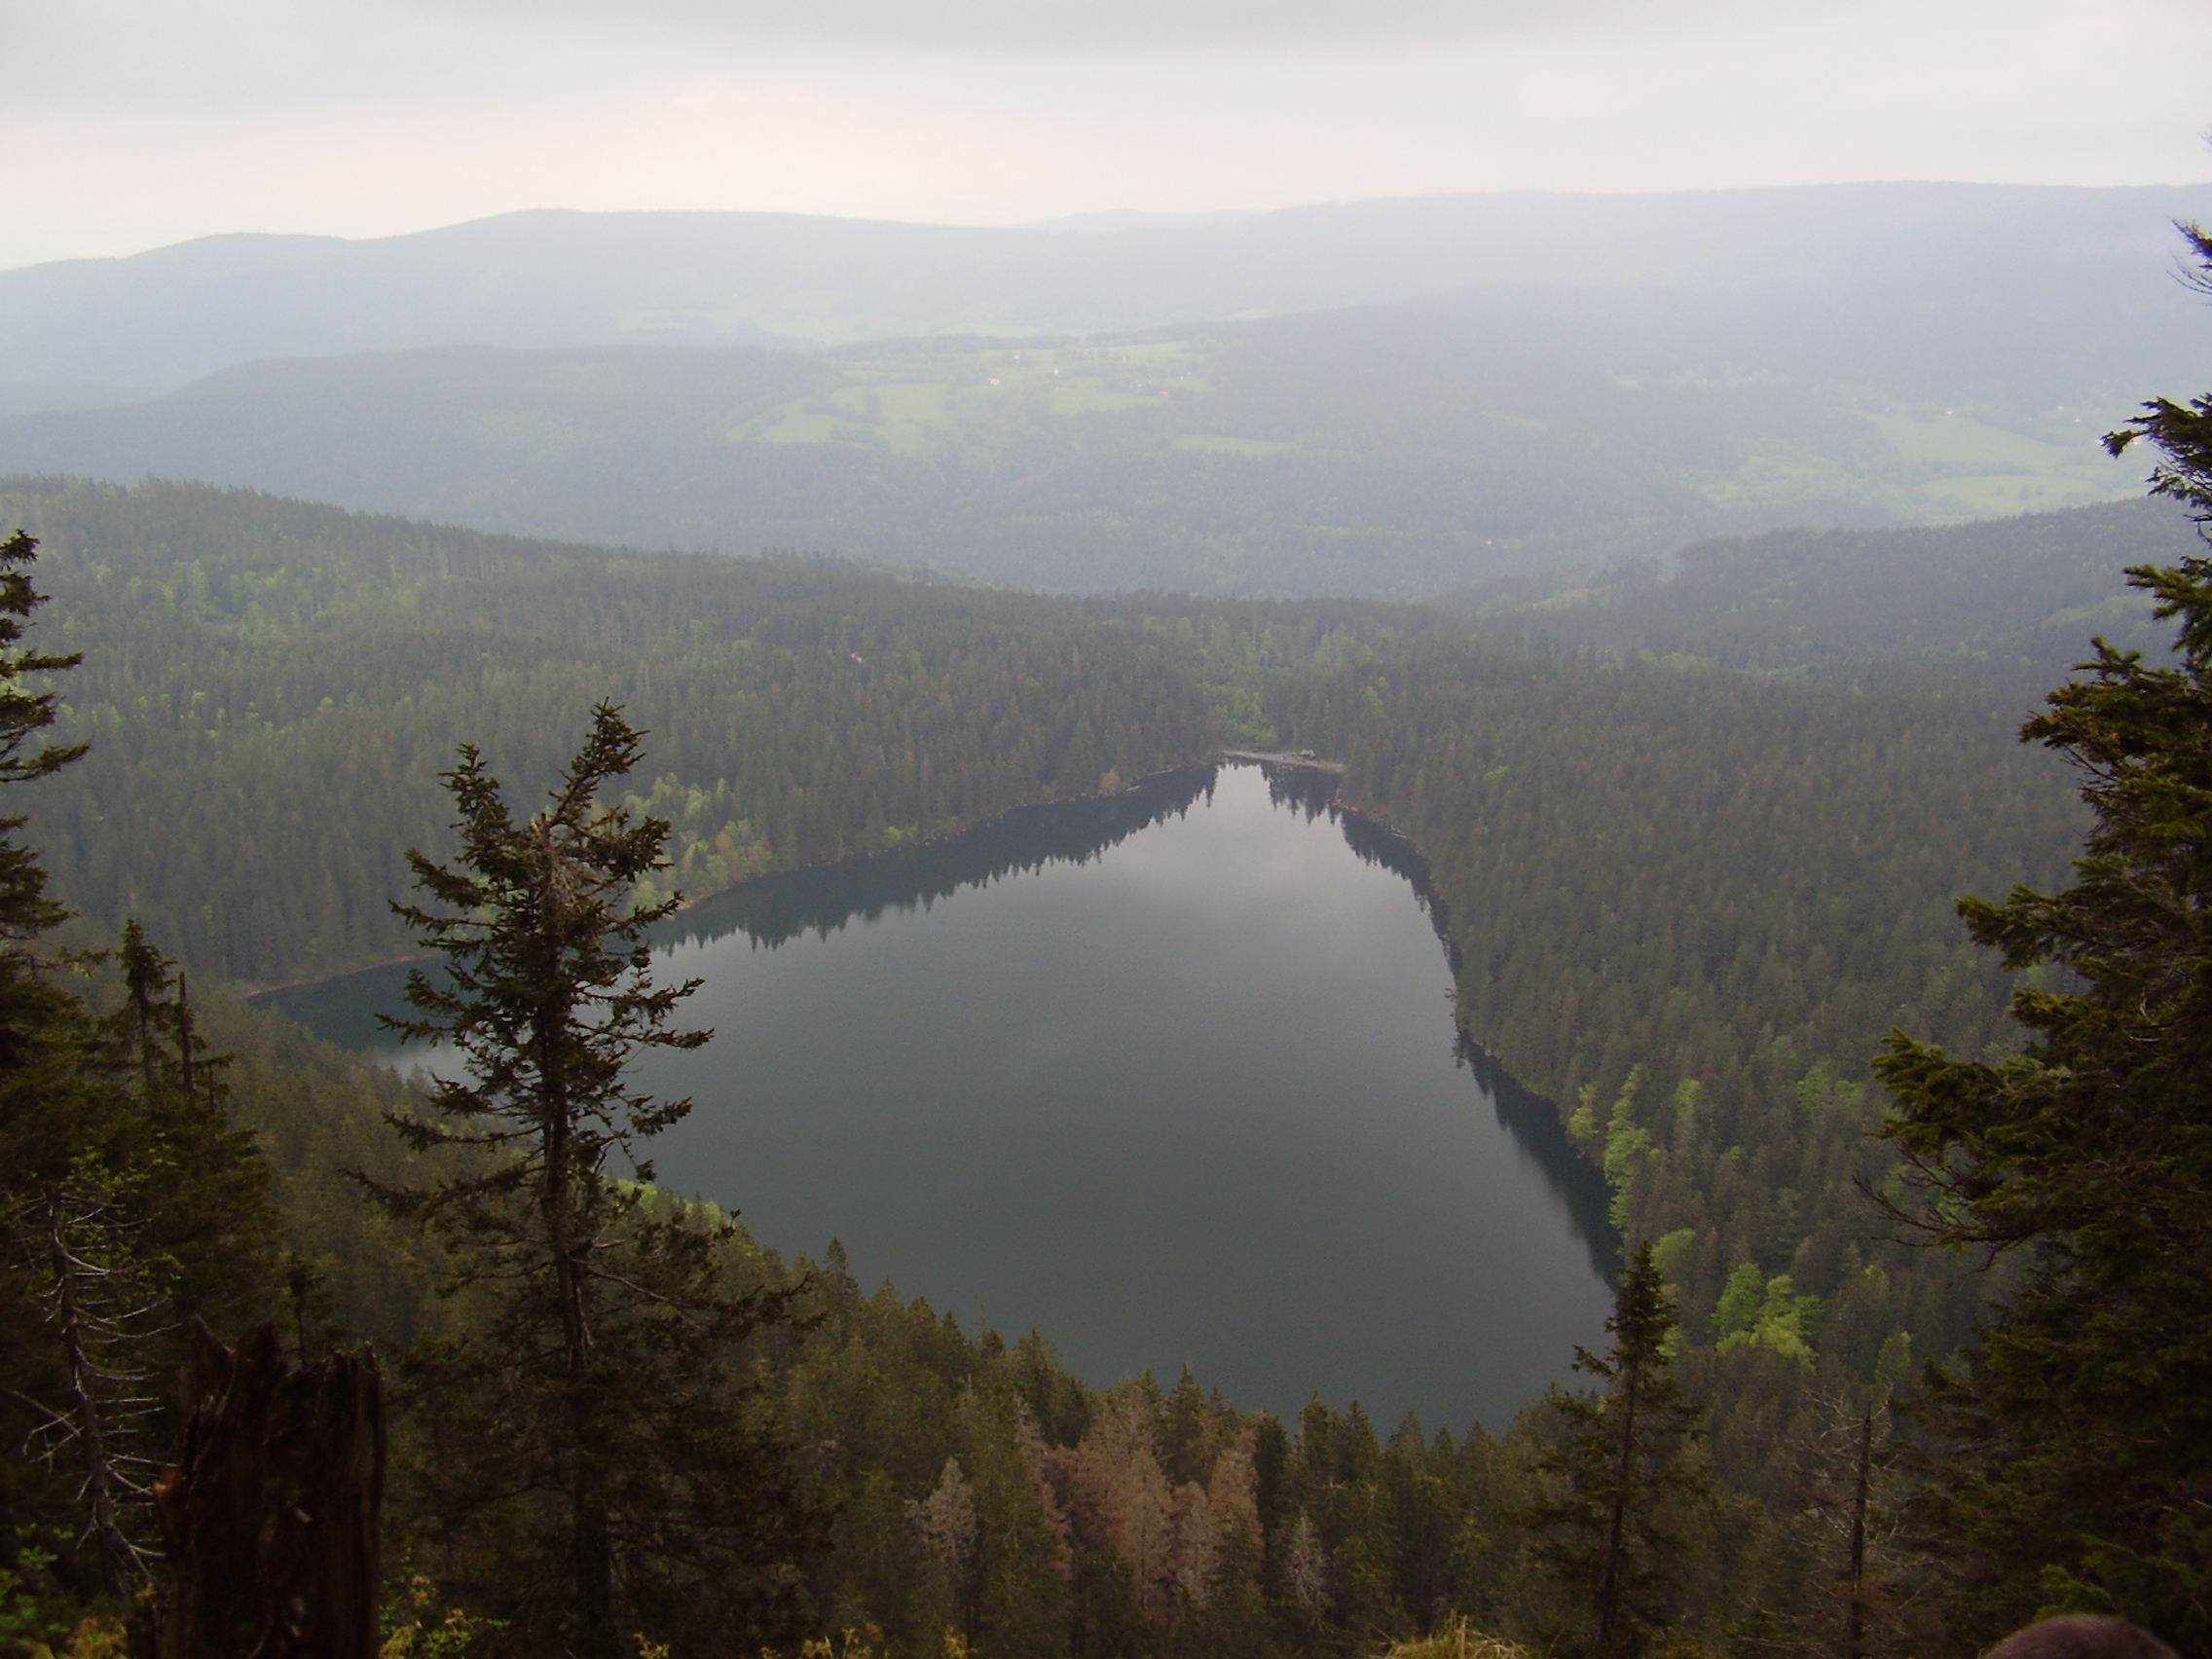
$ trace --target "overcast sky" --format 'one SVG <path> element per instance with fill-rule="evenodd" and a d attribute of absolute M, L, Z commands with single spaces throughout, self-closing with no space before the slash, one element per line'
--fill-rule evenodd
<path fill-rule="evenodd" d="M 1189 211 L 1483 189 L 1642 190 L 1906 177 L 2068 183 L 2179 182 L 2212 177 L 2212 0 L 0 0 L 0 266 L 135 250 L 224 230 L 388 235 L 527 206 L 748 208 L 998 224 L 1120 208 Z"/>

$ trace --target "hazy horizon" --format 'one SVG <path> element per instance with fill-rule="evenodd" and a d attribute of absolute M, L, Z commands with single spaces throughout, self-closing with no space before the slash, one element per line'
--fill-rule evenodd
<path fill-rule="evenodd" d="M 187 15 L 141 0 L 28 0 L 0 14 L 19 91 L 0 117 L 0 268 L 135 252 L 233 231 L 381 238 L 535 207 L 775 211 L 904 222 L 1007 226 L 1088 216 L 1255 212 L 1318 203 L 1510 190 L 1634 192 L 1897 180 L 2098 185 L 2194 182 L 2212 177 L 2200 135 L 2211 116 L 2194 71 L 2212 55 L 2212 9 L 2178 0 L 1807 0 L 1754 7 L 1735 0 L 1580 0 L 1536 14 L 1486 0 L 1314 0 L 1009 4 L 1004 0 L 830 0 L 804 9 L 570 0 L 527 11 L 504 0 L 434 8 L 414 0 L 213 0 Z"/>
<path fill-rule="evenodd" d="M 558 203 L 527 203 L 473 216 L 358 233 L 270 230 L 258 227 L 216 230 L 106 253 L 67 254 L 0 266 L 0 274 L 83 260 L 124 260 L 227 237 L 290 237 L 346 242 L 388 241 L 535 213 L 731 215 L 747 214 L 853 223 L 978 230 L 1037 230 L 1089 236 L 1243 222 L 1301 209 L 1474 198 L 1545 197 L 1593 199 L 1715 196 L 1804 189 L 1899 186 L 1980 186 L 2093 191 L 2109 189 L 2183 189 L 2212 184 L 2212 159 L 2193 177 L 2099 183 L 1947 178 L 1840 179 L 1769 184 L 1730 184 L 1621 190 L 1532 187 L 1393 194 L 1291 202 L 1264 208 L 1224 208 L 1159 211 L 1139 206 L 1117 205 L 1036 218 L 997 219 L 824 212 L 789 208 L 699 207 L 572 207 Z"/>

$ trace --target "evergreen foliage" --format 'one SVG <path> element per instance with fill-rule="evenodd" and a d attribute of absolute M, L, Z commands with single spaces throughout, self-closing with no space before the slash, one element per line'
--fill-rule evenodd
<path fill-rule="evenodd" d="M 1050 600 L 899 579 L 820 560 L 713 560 L 550 547 L 189 487 L 50 485 L 18 496 L 54 538 L 63 626 L 103 642 L 63 719 L 100 745 L 38 819 L 74 900 L 135 905 L 197 965 L 263 980 L 361 964 L 407 948 L 386 907 L 407 845 L 442 848 L 433 756 L 480 731 L 485 776 L 548 778 L 563 753 L 547 709 L 619 697 L 655 730 L 652 780 L 625 786 L 632 813 L 668 820 L 673 871 L 641 871 L 638 903 L 711 891 L 751 872 L 907 847 L 1025 801 L 1091 795 L 1219 744 L 1309 746 L 1346 761 L 1346 799 L 1419 846 L 1458 954 L 1461 1025 L 1537 1089 L 1567 1104 L 1574 1143 L 1612 1179 L 1621 1231 L 1645 1239 L 1683 1309 L 1680 1374 L 1712 1405 L 1711 1456 L 1730 1516 L 1722 1546 L 1692 1561 L 1684 1616 L 1700 1630 L 1819 1600 L 1824 1542 L 1793 1507 L 1797 1452 L 1828 1397 L 1871 1404 L 1916 1354 L 1941 1353 L 1965 1331 L 1981 1290 L 1936 1260 L 1872 1239 L 1851 1184 L 1891 1180 L 1862 1056 L 1899 1017 L 1972 1052 L 2002 1039 L 1999 977 L 1940 927 L 1941 900 L 1967 886 L 2057 869 L 2080 822 L 2054 767 L 2006 743 L 2013 694 L 1984 680 L 1871 688 L 1732 674 L 1677 662 L 1549 656 L 1481 638 L 1440 617 L 1360 605 Z M 372 1145 L 391 1086 L 226 1013 L 224 1041 L 296 1231 L 302 1329 L 337 1317 L 416 1344 L 421 1366 L 488 1330 L 481 1292 L 428 1300 L 442 1247 L 332 1194 L 333 1164 L 417 1190 L 453 1174 L 440 1148 Z M 1520 1617 L 1518 1542 L 1490 1487 L 1424 1463 L 1386 1488 L 1364 1454 L 1286 1514 L 1262 1501 L 1264 1590 L 1304 1641 L 1340 1644 L 1440 1618 L 1439 1600 L 1500 1627 Z M 942 1441 L 867 1512 L 907 1550 L 903 1504 L 928 1504 L 952 1458 L 978 1507 L 993 1459 Z M 512 1574 L 491 1544 L 533 1535 L 488 1511 L 444 1541 L 471 1603 Z M 1146 1631 L 1102 1568 L 1066 1581 L 1082 1630 Z M 477 1436 L 456 1427 L 420 1468 L 469 1514 Z M 457 1368 L 422 1387 L 480 1403 L 520 1382 Z M 1405 1551 L 1363 1532 L 1365 1505 L 1404 1514 Z M 986 1642 L 989 1571 L 962 1586 Z M 281 1099 L 293 1071 L 313 1111 Z"/>
<path fill-rule="evenodd" d="M 1898 1018 L 1969 1054 L 2004 1042 L 1998 975 L 1939 929 L 1942 896 L 2056 869 L 2081 822 L 2048 759 L 2004 743 L 2013 693 L 1965 672 L 1940 684 L 1794 682 L 1658 659 L 1548 656 L 1380 607 L 1042 600 L 900 579 L 817 560 L 720 561 L 545 547 L 172 485 L 127 491 L 55 484 L 18 497 L 52 535 L 66 637 L 102 643 L 53 719 L 94 755 L 38 787 L 62 895 L 115 924 L 138 912 L 97 1020 L 39 1025 L 38 1110 L 7 1126 L 142 1149 L 249 1124 L 258 1144 L 219 1211 L 259 1181 L 288 1236 L 229 1221 L 253 1273 L 189 1295 L 282 1310 L 305 1347 L 350 1326 L 406 1346 L 396 1541 L 483 1644 L 778 1641 L 807 1628 L 918 1659 L 954 1640 L 979 1655 L 1350 1654 L 1470 1620 L 1502 1636 L 1545 1640 L 1565 1625 L 1523 1518 L 1560 1487 L 1558 1415 L 1436 1436 L 1315 1405 L 1287 1427 L 1180 1384 L 1091 1392 L 1030 1342 L 973 1336 L 887 1291 L 865 1297 L 836 1261 L 808 1281 L 715 1213 L 623 1179 L 663 1107 L 608 1093 L 573 1176 L 568 1251 L 552 1242 L 528 1030 L 564 973 L 610 974 L 577 1007 L 585 1026 L 636 994 L 633 922 L 755 871 L 907 847 L 1025 801 L 1096 794 L 1219 743 L 1310 746 L 1346 761 L 1346 798 L 1419 846 L 1458 956 L 1462 1026 L 1567 1111 L 1569 1137 L 1613 1183 L 1615 1221 L 1682 1313 L 1672 1361 L 1684 1394 L 1708 1403 L 1714 1506 L 1677 1564 L 1672 1630 L 1741 1648 L 1836 1639 L 1841 1545 L 1802 1490 L 1841 1466 L 1814 1430 L 1869 1414 L 1915 1354 L 1941 1353 L 1966 1330 L 1981 1290 L 1935 1257 L 1870 1238 L 1852 1182 L 1897 1192 L 1860 1058 Z M 482 1052 L 443 1114 L 200 985 L 355 965 L 407 947 L 384 909 L 406 845 L 443 848 L 414 918 L 459 955 L 463 977 L 416 1007 L 424 1036 L 472 1029 Z M 488 930 L 532 908 L 530 872 L 557 865 L 491 781 L 556 773 L 564 738 L 545 711 L 620 699 L 655 727 L 654 778 L 622 784 L 623 743 L 573 762 L 598 776 L 566 819 L 580 880 L 575 953 L 507 951 Z M 457 840 L 440 839 L 433 761 L 466 729 L 485 740 L 447 780 L 466 795 Z M 576 1387 L 563 1310 L 590 1283 L 594 1348 Z M 368 1208 L 333 1173 L 359 1167 L 404 1213 Z M 587 1235 L 620 1285 L 561 1270 Z M 193 998 L 149 937 L 172 940 L 197 971 Z M 807 1549 L 811 1510 L 830 1511 L 833 1552 Z M 416 1115 L 412 1145 L 377 1133 L 385 1114 Z M 630 1038 L 673 1037 L 637 1002 Z M 94 1556 L 54 1567 L 95 1588 Z M 34 1469 L 40 1515 L 68 1510 Z"/>
<path fill-rule="evenodd" d="M 44 893 L 45 871 L 15 818 L 0 820 L 0 1633 L 13 1640 L 56 1638 L 95 1608 L 111 1623 L 153 1589 L 160 1551 L 150 1502 L 172 1424 L 166 1389 L 192 1320 L 232 1323 L 265 1303 L 281 1233 L 256 1148 L 229 1124 L 221 1064 L 194 1030 L 181 979 L 133 924 L 123 940 L 123 1006 L 103 1019 L 38 946 L 64 914 Z M 29 580 L 35 542 L 18 534 L 0 553 L 0 784 L 44 780 L 82 755 L 81 747 L 33 741 L 55 720 L 56 694 L 25 680 L 76 666 L 77 655 L 42 652 L 23 643 L 40 597 Z"/>
<path fill-rule="evenodd" d="M 641 758 L 643 737 L 605 702 L 543 810 L 518 824 L 476 750 L 444 777 L 459 815 L 460 857 L 453 866 L 409 854 L 424 903 L 397 906 L 420 940 L 443 959 L 443 980 L 413 973 L 406 993 L 415 1014 L 389 1023 L 407 1038 L 451 1045 L 459 1064 L 429 1087 L 430 1114 L 393 1120 L 410 1149 L 476 1155 L 428 1186 L 375 1188 L 388 1208 L 422 1222 L 447 1250 L 449 1292 L 472 1296 L 466 1322 L 418 1343 L 403 1370 L 418 1419 L 423 1521 L 444 1552 L 471 1561 L 470 1589 L 526 1650 L 612 1659 L 635 1634 L 701 1653 L 742 1632 L 755 1642 L 787 1629 L 812 1524 L 741 1370 L 747 1341 L 784 1316 L 790 1289 L 727 1284 L 734 1228 L 655 1198 L 641 1144 L 689 1110 L 635 1092 L 625 1072 L 641 1050 L 698 1048 L 712 1033 L 667 1026 L 693 984 L 655 985 L 645 932 L 679 903 L 631 904 L 635 885 L 661 863 L 668 824 L 600 800 Z"/>
<path fill-rule="evenodd" d="M 2161 502 L 2135 500 L 1933 529 L 1864 531 L 1793 529 L 1684 547 L 1666 563 L 1635 561 L 1594 577 L 1503 583 L 1465 595 L 1459 605 L 1533 641 L 1634 657 L 1671 658 L 1781 675 L 1820 675 L 1873 686 L 1913 680 L 2004 677 L 2034 692 L 2074 663 L 2089 631 L 2150 650 L 2158 645 L 2148 601 L 2121 585 L 2129 565 L 2169 562 L 2189 547 L 2187 518 Z"/>
<path fill-rule="evenodd" d="M 2025 1277 L 1957 1362 L 1930 1375 L 1923 1416 L 1941 1445 L 1922 1505 L 1922 1524 L 1944 1536 L 1953 1646 L 1967 1652 L 2043 1606 L 2126 1614 L 2193 1655 L 2212 1652 L 2212 1132 L 2202 1087 L 2212 1050 L 2212 556 L 2129 572 L 2176 633 L 2170 666 L 2100 642 L 2085 678 L 2058 688 L 2021 735 L 2068 756 L 2094 818 L 2070 886 L 2050 893 L 2020 885 L 2004 902 L 1961 901 L 1970 932 L 2025 979 L 2010 1005 L 2030 1043 L 2019 1056 L 1992 1064 L 1897 1034 L 1879 1066 L 1895 1100 L 1888 1129 L 1922 1178 L 1918 1225 L 1949 1247 L 2026 1255 Z M 2212 399 L 2159 400 L 2111 442 L 2117 452 L 2147 438 L 2164 457 L 2152 485 L 2212 525 Z M 2203 272 L 2212 276 L 2212 241 L 2199 229 L 2189 236 Z"/>
<path fill-rule="evenodd" d="M 1569 1135 L 1615 1187 L 1614 1221 L 1629 1239 L 1652 1239 L 1698 1346 L 1735 1333 L 1714 1323 L 1729 1277 L 1747 1266 L 1823 1303 L 1811 1352 L 1821 1386 L 1837 1391 L 1865 1382 L 1901 1332 L 1930 1353 L 1963 1336 L 1980 1292 L 1942 1265 L 1873 1238 L 1854 1182 L 1883 1185 L 1895 1157 L 1869 1137 L 1880 1122 L 1863 1056 L 1899 1017 L 1975 1053 L 2005 1037 L 2001 978 L 1944 921 L 1948 898 L 1986 870 L 2032 876 L 2057 867 L 2080 820 L 2056 767 L 2005 742 L 2013 707 L 2004 692 L 1972 685 L 1864 693 L 1658 663 L 1548 660 L 1491 644 L 1427 637 L 1389 657 L 1280 684 L 1269 714 L 1288 741 L 1345 756 L 1344 799 L 1403 832 L 1422 854 L 1458 957 L 1456 1010 L 1464 1032 L 1532 1090 L 1567 1105 Z M 1751 1446 L 1735 1454 L 1727 1420 L 1714 1423 L 1715 1461 L 1757 1485 L 1771 1459 Z M 1713 1360 L 1726 1372 L 1760 1373 L 1784 1323 L 1752 1320 L 1771 1340 Z"/>
<path fill-rule="evenodd" d="M 1539 1574 L 1557 1586 L 1567 1624 L 1559 1644 L 1567 1650 L 1621 1659 L 1644 1653 L 1673 1621 L 1679 1606 L 1684 1512 L 1705 1495 L 1702 1471 L 1694 1463 L 1697 1412 L 1672 1373 L 1670 1346 L 1676 1332 L 1676 1307 L 1648 1243 L 1638 1246 L 1622 1272 L 1606 1328 L 1614 1343 L 1603 1357 L 1578 1347 L 1574 1368 L 1599 1382 L 1595 1392 L 1549 1391 L 1545 1405 L 1557 1421 L 1557 1437 L 1532 1462 L 1543 1495 L 1525 1515 L 1533 1536 L 1529 1557 Z"/>
<path fill-rule="evenodd" d="M 1353 605 L 1219 607 L 1060 601 L 906 580 L 824 559 L 624 554 L 469 535 L 196 487 L 55 485 L 5 497 L 47 533 L 64 634 L 103 642 L 61 719 L 97 748 L 40 799 L 37 824 L 61 891 L 111 929 L 133 913 L 203 974 L 270 984 L 395 959 L 410 946 L 387 901 L 410 879 L 402 849 L 440 845 L 445 821 L 435 776 L 461 740 L 476 741 L 495 774 L 533 788 L 567 757 L 549 710 L 616 700 L 654 732 L 654 776 L 634 783 L 640 808 L 672 821 L 673 882 L 698 898 L 751 875 L 868 854 L 942 835 L 1030 801 L 1076 798 L 1202 756 L 1224 735 L 1267 742 L 1250 679 L 1272 664 L 1356 655 L 1363 641 L 1412 623 L 1408 613 Z"/>
<path fill-rule="evenodd" d="M 47 892 L 48 871 L 21 836 L 27 819 L 20 813 L 0 818 L 0 1095 L 9 1121 L 22 1113 L 24 1096 L 53 1085 L 45 1069 L 55 1059 L 46 1040 L 64 1002 L 47 982 L 26 944 L 63 920 L 68 911 Z M 57 745 L 42 737 L 57 719 L 57 693 L 42 684 L 46 678 L 81 663 L 80 654 L 44 652 L 24 644 L 33 614 L 46 600 L 32 585 L 31 570 L 39 542 L 19 530 L 0 544 L 0 784 L 21 784 L 51 776 L 84 754 L 83 744 Z"/>

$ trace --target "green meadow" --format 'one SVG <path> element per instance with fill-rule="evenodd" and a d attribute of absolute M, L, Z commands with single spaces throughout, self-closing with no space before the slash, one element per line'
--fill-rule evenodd
<path fill-rule="evenodd" d="M 731 444 L 837 445 L 907 458 L 989 458 L 1033 445 L 1179 452 L 1253 460 L 1345 451 L 1341 432 L 1238 431 L 1233 417 L 1252 411 L 1218 339 L 1194 335 L 1103 343 L 946 341 L 847 349 L 829 357 L 844 384 L 764 409 L 726 433 Z M 1881 519 L 1931 524 L 2058 509 L 2126 497 L 2140 488 L 2135 469 L 2105 457 L 2092 427 L 2062 412 L 2031 424 L 2016 412 L 1911 406 L 1808 387 L 1807 399 L 1835 407 L 1849 441 L 1809 445 L 1779 432 L 1748 432 L 1722 456 L 1703 456 L 1677 469 L 1673 482 L 1721 508 L 1776 511 L 1810 501 L 1857 506 Z M 1441 407 L 1432 376 L 1407 378 L 1396 430 L 1448 429 L 1456 411 Z M 1549 423 L 1495 410 L 1492 422 L 1535 433 Z M 1404 449 L 1433 452 L 1418 437 Z"/>
<path fill-rule="evenodd" d="M 846 384 L 834 390 L 793 399 L 729 429 L 729 442 L 786 445 L 849 444 L 914 458 L 940 452 L 992 452 L 1038 426 L 1084 417 L 1145 413 L 1168 418 L 1157 439 L 1172 447 L 1240 455 L 1281 454 L 1293 445 L 1265 439 L 1181 431 L 1182 420 L 1209 389 L 1204 373 L 1211 352 L 1198 340 L 1156 340 L 1113 345 L 930 343 L 841 353 L 832 358 Z"/>

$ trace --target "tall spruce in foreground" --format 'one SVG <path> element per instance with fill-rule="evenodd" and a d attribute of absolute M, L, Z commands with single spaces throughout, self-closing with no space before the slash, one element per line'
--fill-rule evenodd
<path fill-rule="evenodd" d="M 777 1436 L 747 1379 L 748 1342 L 788 1317 L 792 1289 L 746 1282 L 733 1226 L 654 1193 L 639 1144 L 685 1115 L 688 1100 L 657 1101 L 632 1088 L 626 1070 L 643 1050 L 698 1048 L 712 1033 L 670 1029 L 671 1016 L 698 982 L 656 985 L 645 935 L 678 901 L 631 908 L 634 885 L 661 864 L 668 824 L 602 805 L 599 794 L 639 761 L 643 736 L 605 703 L 543 811 L 518 824 L 473 747 L 444 778 L 459 811 L 460 860 L 451 867 L 409 854 L 425 903 L 396 906 L 422 941 L 444 957 L 441 977 L 410 976 L 411 1017 L 387 1022 L 409 1039 L 451 1044 L 461 1066 L 430 1088 L 437 1116 L 394 1121 L 416 1151 L 452 1150 L 452 1171 L 432 1186 L 376 1189 L 393 1209 L 418 1218 L 444 1246 L 464 1314 L 454 1334 L 423 1342 L 402 1368 L 417 1419 L 417 1479 L 424 1530 L 449 1587 L 504 1623 L 515 1651 L 607 1658 L 655 1641 L 684 1652 L 753 1650 L 793 1620 L 800 1559 L 817 1531 Z"/>
<path fill-rule="evenodd" d="M 2176 661 L 2162 666 L 2104 645 L 2021 731 L 2073 762 L 2095 819 L 2070 887 L 2053 895 L 2017 887 L 2004 903 L 1960 902 L 1971 934 L 2025 977 L 2010 1004 L 2030 1042 L 2017 1059 L 1977 1063 L 1895 1034 L 1878 1065 L 1896 1102 L 1887 1129 L 1922 1175 L 1927 1202 L 1915 1218 L 1936 1241 L 1955 1248 L 2026 1254 L 2025 1279 L 1953 1366 L 1929 1378 L 1921 1417 L 1940 1439 L 1917 1516 L 1947 1570 L 1951 1645 L 1968 1653 L 2043 1607 L 2120 1612 L 2153 1628 L 2189 1656 L 2212 1654 L 2212 557 L 2128 571 L 2176 630 Z M 2152 490 L 2187 504 L 2203 534 L 2212 535 L 2212 395 L 2184 404 L 2161 399 L 2107 443 L 2117 455 L 2141 438 L 2163 454 Z M 2188 228 L 2201 285 L 2212 291 L 2212 236 Z"/>
<path fill-rule="evenodd" d="M 1574 1367 L 1603 1384 L 1597 1391 L 1551 1390 L 1545 1402 L 1558 1437 L 1533 1463 L 1544 1495 L 1521 1516 L 1532 1535 L 1529 1551 L 1536 1571 L 1558 1588 L 1568 1625 L 1557 1635 L 1561 1649 L 1604 1659 L 1633 1659 L 1669 1626 L 1678 1601 L 1676 1568 L 1689 1511 L 1706 1495 L 1706 1481 L 1693 1460 L 1698 1413 L 1673 1375 L 1669 1348 L 1677 1318 L 1676 1306 L 1647 1243 L 1639 1246 L 1624 1269 L 1606 1328 L 1614 1343 L 1604 1357 L 1577 1347 Z"/>

